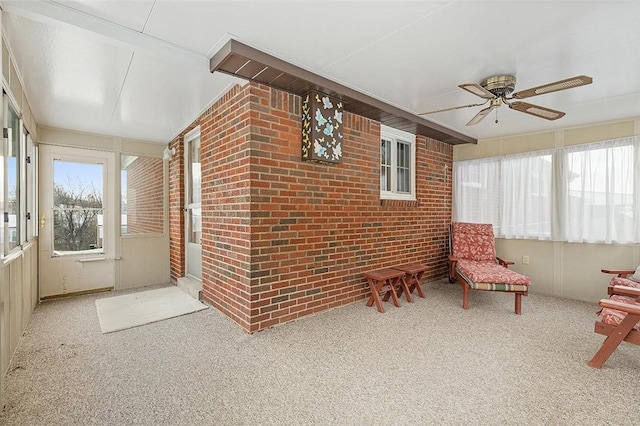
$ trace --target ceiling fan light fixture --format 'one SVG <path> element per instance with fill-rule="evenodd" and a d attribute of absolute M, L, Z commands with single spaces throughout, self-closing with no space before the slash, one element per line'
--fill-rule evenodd
<path fill-rule="evenodd" d="M 490 77 L 482 81 L 479 85 L 491 93 L 496 96 L 505 96 L 513 92 L 515 88 L 516 82 L 516 77 L 511 75 L 499 75 Z"/>

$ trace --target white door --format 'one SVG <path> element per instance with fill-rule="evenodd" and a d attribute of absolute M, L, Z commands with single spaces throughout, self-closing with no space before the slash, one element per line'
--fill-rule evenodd
<path fill-rule="evenodd" d="M 115 212 L 117 208 L 113 201 L 113 191 L 115 178 L 113 153 L 73 148 L 41 145 L 40 152 L 39 196 L 40 254 L 39 258 L 40 282 L 40 298 L 67 294 L 88 292 L 111 289 L 115 286 Z"/>
<path fill-rule="evenodd" d="M 185 137 L 185 234 L 186 248 L 185 253 L 186 275 L 196 279 L 201 280 L 202 276 L 202 220 L 201 197 L 201 187 L 200 130 L 197 128 Z"/>

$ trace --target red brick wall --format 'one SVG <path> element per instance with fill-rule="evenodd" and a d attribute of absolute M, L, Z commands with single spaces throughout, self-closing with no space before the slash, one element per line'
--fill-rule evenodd
<path fill-rule="evenodd" d="M 343 163 L 336 165 L 301 162 L 300 98 L 262 85 L 251 88 L 256 106 L 252 112 L 251 194 L 252 198 L 252 268 L 255 272 L 251 279 L 252 306 L 250 331 L 257 330 L 362 299 L 369 293 L 361 272 L 414 261 L 428 264 L 427 280 L 445 276 L 448 250 L 448 227 L 451 215 L 451 184 L 452 146 L 418 136 L 416 143 L 418 202 L 381 202 L 379 181 L 380 123 L 345 112 L 343 152 Z"/>
<path fill-rule="evenodd" d="M 127 230 L 128 234 L 162 233 L 164 227 L 163 194 L 164 190 L 163 179 L 163 162 L 160 158 L 138 157 L 126 168 L 127 200 Z"/>
<path fill-rule="evenodd" d="M 184 197 L 184 147 L 183 143 L 184 135 L 197 125 L 193 124 L 169 144 L 169 148 L 175 148 L 176 152 L 171 158 L 169 162 L 169 227 L 170 249 L 170 268 L 171 278 L 174 282 L 180 277 L 185 276 L 184 237 L 184 214 L 183 210 L 185 202 Z"/>
<path fill-rule="evenodd" d="M 235 88 L 207 111 L 199 121 L 202 127 L 203 219 L 203 282 L 204 298 L 250 332 L 363 299 L 369 294 L 361 272 L 413 261 L 429 265 L 426 279 L 445 277 L 448 248 L 448 227 L 451 215 L 451 184 L 452 146 L 418 136 L 416 143 L 417 168 L 416 181 L 418 198 L 416 202 L 380 201 L 379 181 L 380 123 L 345 112 L 343 163 L 335 165 L 301 162 L 300 97 L 250 82 L 243 88 Z M 172 275 L 176 259 L 184 256 L 173 252 L 182 248 L 172 240 Z"/>
<path fill-rule="evenodd" d="M 246 330 L 250 330 L 250 276 L 251 272 L 250 243 L 251 222 L 250 211 L 250 96 L 250 86 L 236 87 L 205 113 L 201 120 L 201 127 L 203 239 L 202 249 L 203 285 L 203 297 Z"/>

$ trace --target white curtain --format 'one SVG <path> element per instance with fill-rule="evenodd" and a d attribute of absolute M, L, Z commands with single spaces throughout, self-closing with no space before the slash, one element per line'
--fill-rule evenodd
<path fill-rule="evenodd" d="M 503 238 L 522 238 L 549 239 L 551 235 L 552 165 L 552 156 L 547 151 L 495 158 L 458 162 L 454 163 L 454 195 L 453 220 L 493 224 L 495 236 Z"/>
<path fill-rule="evenodd" d="M 475 160 L 453 163 L 453 219 L 460 222 L 489 223 L 493 224 L 495 228 L 499 223 L 500 201 L 499 183 L 500 175 L 500 159 L 494 158 Z"/>
<path fill-rule="evenodd" d="M 632 243 L 640 241 L 638 217 L 638 176 L 640 176 L 640 162 L 638 156 L 640 138 L 634 137 L 560 149 L 558 172 L 564 185 L 558 193 L 559 220 L 561 220 L 562 240 L 573 242 L 613 243 Z"/>
<path fill-rule="evenodd" d="M 507 238 L 547 239 L 574 242 L 611 243 L 640 243 L 640 136 L 573 146 L 544 151 L 476 160 L 455 162 L 453 173 L 453 220 L 481 223 L 493 223 L 496 237 Z"/>
<path fill-rule="evenodd" d="M 501 163 L 500 191 L 502 199 L 499 231 L 498 236 L 506 238 L 551 239 L 552 189 L 552 154 L 539 152 L 530 154 L 506 157 Z"/>

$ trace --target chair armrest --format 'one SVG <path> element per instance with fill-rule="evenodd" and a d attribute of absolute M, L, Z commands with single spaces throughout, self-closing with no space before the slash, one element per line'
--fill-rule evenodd
<path fill-rule="evenodd" d="M 500 265 L 505 267 L 508 268 L 508 265 L 511 265 L 515 263 L 515 262 L 498 257 L 496 257 L 497 260 Z"/>
<path fill-rule="evenodd" d="M 636 304 L 632 304 L 621 302 L 616 301 L 608 299 L 600 299 L 599 305 L 604 308 L 608 308 L 624 312 L 628 314 L 640 316 L 640 305 Z"/>
<path fill-rule="evenodd" d="M 448 258 L 448 269 L 449 281 L 454 283 L 455 279 L 455 269 L 458 259 L 457 257 L 453 255 L 449 255 Z"/>
<path fill-rule="evenodd" d="M 613 286 L 613 294 L 638 298 L 640 297 L 640 288 L 635 288 L 626 286 L 616 285 L 617 286 Z"/>
<path fill-rule="evenodd" d="M 605 269 L 601 269 L 601 272 L 609 274 L 616 274 L 619 276 L 617 277 L 626 278 L 628 274 L 629 275 L 634 274 L 636 270 L 619 270 Z"/>

